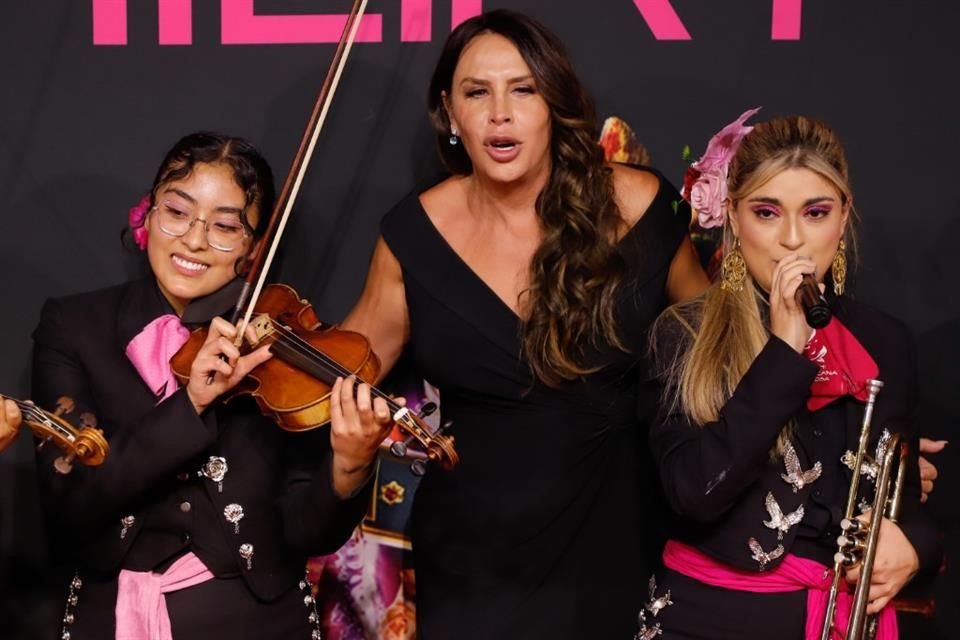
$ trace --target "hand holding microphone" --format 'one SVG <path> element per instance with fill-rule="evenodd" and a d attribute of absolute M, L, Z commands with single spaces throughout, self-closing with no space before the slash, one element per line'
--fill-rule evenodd
<path fill-rule="evenodd" d="M 802 281 L 795 294 L 796 303 L 802 308 L 808 325 L 815 329 L 823 328 L 829 323 L 832 313 L 813 275 L 804 273 Z"/>
<path fill-rule="evenodd" d="M 798 352 L 802 352 L 813 331 L 826 325 L 829 321 L 832 314 L 823 297 L 812 273 L 816 272 L 816 264 L 811 258 L 794 255 L 788 255 L 778 261 L 773 273 L 770 288 L 770 331 Z"/>

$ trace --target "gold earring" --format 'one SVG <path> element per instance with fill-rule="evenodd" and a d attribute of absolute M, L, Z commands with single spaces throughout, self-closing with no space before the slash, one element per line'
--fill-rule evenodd
<path fill-rule="evenodd" d="M 834 293 L 838 296 L 842 295 L 844 291 L 847 274 L 847 257 L 845 251 L 846 247 L 845 240 L 841 239 L 839 245 L 838 249 L 833 259 L 831 267 Z"/>
<path fill-rule="evenodd" d="M 721 290 L 729 290 L 735 293 L 742 292 L 746 275 L 746 265 L 740 250 L 740 242 L 737 238 L 734 248 L 725 255 L 721 263 Z"/>

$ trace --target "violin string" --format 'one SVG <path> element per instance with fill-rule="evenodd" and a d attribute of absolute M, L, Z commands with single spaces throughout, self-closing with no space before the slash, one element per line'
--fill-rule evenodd
<path fill-rule="evenodd" d="M 325 367 L 330 372 L 345 377 L 353 374 L 336 361 L 317 349 L 290 329 L 279 322 L 268 316 L 270 324 L 278 334 L 278 339 L 282 340 L 284 344 L 301 355 L 311 358 L 321 366 Z M 372 394 L 385 400 L 391 411 L 395 413 L 403 407 L 374 386 L 370 385 Z M 410 415 L 419 424 L 419 419 L 411 411 Z M 431 446 L 428 441 L 432 439 L 428 436 L 426 445 Z"/>
<path fill-rule="evenodd" d="M 17 400 L 13 400 L 20 410 L 23 415 L 28 416 L 34 416 L 38 414 L 38 410 L 35 406 L 23 401 Z"/>
<path fill-rule="evenodd" d="M 17 405 L 20 408 L 23 418 L 29 421 L 48 423 L 49 419 L 43 411 L 34 405 L 18 400 L 13 400 Z"/>
<path fill-rule="evenodd" d="M 270 317 L 271 324 L 280 335 L 285 339 L 285 343 L 295 349 L 302 355 L 313 358 L 317 363 L 326 368 L 329 372 L 344 378 L 353 373 L 339 363 L 320 351 L 289 329 Z M 371 392 L 377 397 L 383 398 L 387 403 L 391 411 L 395 412 L 402 407 L 391 398 L 371 384 Z"/>

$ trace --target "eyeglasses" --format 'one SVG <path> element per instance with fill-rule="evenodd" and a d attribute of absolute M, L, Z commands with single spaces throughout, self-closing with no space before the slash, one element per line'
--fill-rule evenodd
<path fill-rule="evenodd" d="M 173 237 L 183 237 L 190 231 L 195 223 L 200 222 L 204 229 L 208 245 L 217 251 L 229 252 L 240 248 L 245 240 L 251 234 L 241 221 L 238 215 L 225 213 L 216 214 L 207 219 L 202 219 L 174 208 L 164 203 L 153 206 L 157 214 L 158 225 L 161 231 Z"/>

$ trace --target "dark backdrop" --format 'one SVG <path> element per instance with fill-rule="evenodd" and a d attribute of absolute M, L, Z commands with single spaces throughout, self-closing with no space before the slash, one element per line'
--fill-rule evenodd
<path fill-rule="evenodd" d="M 763 105 L 762 116 L 798 112 L 823 118 L 837 130 L 847 146 L 861 224 L 861 266 L 854 287 L 857 295 L 903 318 L 916 332 L 925 355 L 926 431 L 949 437 L 957 420 L 948 395 L 956 388 L 960 300 L 953 225 L 959 221 L 960 184 L 952 158 L 958 144 L 960 102 L 954 88 L 960 4 L 927 0 L 725 0 L 598 0 L 590 3 L 529 0 L 509 3 L 486 0 L 483 9 L 509 6 L 540 18 L 563 38 L 603 117 L 616 114 L 631 124 L 659 167 L 679 181 L 683 170 L 680 150 L 689 143 L 696 154 L 713 132 L 751 106 Z M 304 19 L 260 40 L 313 40 L 299 43 L 225 44 L 254 40 L 255 32 L 236 27 L 237 16 L 296 15 L 346 13 L 350 3 L 340 0 L 47 0 L 40 2 L 5 2 L 0 10 L 3 98 L 0 102 L 0 355 L 0 392 L 22 396 L 28 392 L 30 336 L 44 298 L 115 284 L 143 269 L 142 257 L 119 242 L 127 210 L 143 195 L 165 150 L 182 134 L 206 127 L 248 137 L 262 148 L 282 180 L 334 49 L 325 31 Z M 323 319 L 339 320 L 360 291 L 380 216 L 405 193 L 440 174 L 423 104 L 430 71 L 454 17 L 475 10 L 478 0 L 371 0 L 367 40 L 355 47 L 308 174 L 276 272 L 313 301 Z M 24 438 L 0 460 L 0 568 L 15 568 L 21 581 L 42 561 L 33 505 L 29 440 Z M 946 515 L 956 482 L 949 462 L 938 489 L 939 508 Z M 96 33 L 100 43 L 126 34 L 126 44 L 95 44 L 94 6 L 107 29 Z M 789 15 L 799 12 L 801 30 L 791 35 Z M 105 20 L 125 10 L 126 20 Z"/>

